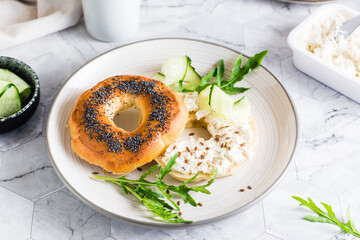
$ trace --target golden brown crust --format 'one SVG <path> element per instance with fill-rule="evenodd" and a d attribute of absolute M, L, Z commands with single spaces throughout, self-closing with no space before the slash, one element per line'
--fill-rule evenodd
<path fill-rule="evenodd" d="M 169 173 L 169 174 L 176 179 L 183 182 L 190 180 L 195 174 L 186 174 L 173 170 Z M 254 135 L 251 144 L 255 147 L 256 144 L 258 139 L 258 130 L 256 122 L 254 117 L 252 115 L 250 118 L 250 124 L 254 133 Z M 220 174 L 217 175 L 217 178 L 228 176 L 233 174 L 238 169 L 241 167 L 242 163 L 237 163 L 239 164 L 234 164 L 226 173 Z M 209 180 L 213 178 L 215 174 L 207 174 L 201 173 L 192 181 L 194 182 L 198 182 L 204 180 Z M 165 167 L 165 163 L 161 160 L 163 158 L 160 156 L 155 159 L 158 164 L 163 168 Z"/>
<path fill-rule="evenodd" d="M 167 148 L 183 131 L 188 116 L 188 112 L 185 105 L 180 97 L 164 84 L 161 82 L 140 76 L 123 75 L 108 78 L 81 94 L 77 100 L 69 120 L 69 126 L 72 140 L 71 143 L 72 148 L 79 157 L 91 163 L 102 167 L 107 171 L 116 174 L 128 173 L 141 166 L 151 161 Z M 141 113 L 141 121 L 138 128 L 132 132 L 128 132 L 116 126 L 112 120 L 113 117 L 117 111 L 126 109 L 134 104 Z"/>

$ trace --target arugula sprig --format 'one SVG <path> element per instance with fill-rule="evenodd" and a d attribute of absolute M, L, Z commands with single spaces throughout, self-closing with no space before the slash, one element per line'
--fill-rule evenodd
<path fill-rule="evenodd" d="M 173 199 L 173 195 L 169 192 L 174 192 L 183 198 L 185 203 L 189 203 L 193 206 L 197 207 L 197 203 L 188 192 L 192 191 L 197 192 L 201 192 L 206 194 L 210 194 L 210 191 L 205 188 L 209 186 L 216 180 L 217 173 L 206 185 L 190 187 L 186 185 L 190 183 L 200 174 L 197 174 L 187 181 L 178 186 L 168 185 L 162 180 L 171 172 L 171 170 L 176 161 L 178 154 L 175 154 L 169 161 L 165 168 L 160 168 L 159 164 L 152 167 L 140 176 L 138 180 L 129 179 L 125 176 L 116 178 L 96 175 L 93 175 L 94 178 L 111 182 L 121 187 L 121 188 L 125 194 L 131 193 L 136 197 L 150 210 L 156 215 L 164 220 L 164 221 L 172 223 L 189 223 L 193 221 L 184 220 L 179 214 L 180 209 Z M 146 177 L 150 175 L 159 168 L 160 169 L 155 182 L 151 182 L 145 179 Z M 161 192 L 159 193 L 154 191 L 151 187 L 155 187 Z M 165 197 L 171 204 L 170 206 L 164 199 Z"/>
<path fill-rule="evenodd" d="M 305 219 L 311 222 L 328 223 L 335 225 L 339 227 L 345 232 L 349 233 L 355 236 L 360 238 L 360 233 L 356 228 L 354 225 L 353 221 L 350 217 L 350 208 L 347 209 L 347 215 L 346 213 L 347 220 L 346 224 L 337 219 L 334 212 L 333 211 L 331 206 L 325 203 L 321 202 L 322 206 L 323 205 L 327 212 L 325 212 L 316 205 L 311 198 L 308 197 L 308 202 L 305 200 L 301 198 L 296 196 L 292 196 L 292 198 L 300 202 L 300 206 L 302 205 L 307 207 L 318 215 L 319 216 L 308 215 L 304 215 L 304 219 Z"/>
<path fill-rule="evenodd" d="M 220 60 L 217 67 L 213 69 L 206 75 L 202 78 L 201 83 L 194 91 L 200 92 L 204 89 L 210 85 L 215 84 L 211 82 L 212 77 L 217 77 L 216 85 L 226 93 L 229 94 L 236 94 L 243 93 L 251 88 L 237 87 L 233 86 L 244 79 L 244 76 L 260 66 L 262 61 L 269 51 L 267 50 L 256 54 L 248 59 L 248 60 L 242 67 L 243 59 L 242 53 L 238 58 L 232 70 L 232 74 L 229 80 L 224 80 L 224 61 Z"/>

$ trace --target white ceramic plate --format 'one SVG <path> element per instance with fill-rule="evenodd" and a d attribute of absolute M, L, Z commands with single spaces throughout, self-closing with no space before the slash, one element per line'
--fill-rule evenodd
<path fill-rule="evenodd" d="M 213 66 L 222 58 L 225 62 L 225 77 L 229 78 L 233 66 L 239 54 L 235 51 L 215 44 L 200 41 L 185 39 L 156 39 L 131 44 L 110 51 L 94 59 L 83 66 L 69 78 L 57 95 L 48 114 L 46 133 L 49 153 L 54 168 L 67 187 L 82 200 L 96 210 L 110 217 L 135 224 L 156 227 L 183 227 L 185 224 L 170 224 L 153 220 L 152 213 L 146 210 L 137 200 L 123 194 L 119 188 L 113 184 L 91 179 L 92 172 L 101 172 L 100 168 L 89 164 L 76 156 L 72 151 L 70 145 L 70 135 L 66 125 L 75 100 L 81 93 L 107 77 L 120 74 L 136 74 L 150 77 L 159 70 L 165 59 L 170 56 L 187 55 L 191 57 L 193 65 L 201 75 L 208 73 Z M 295 150 L 297 140 L 299 135 L 295 111 L 287 93 L 277 79 L 265 68 L 261 67 L 248 75 L 241 85 L 253 88 L 245 93 L 251 104 L 253 113 L 259 126 L 259 139 L 254 157 L 245 163 L 241 169 L 232 176 L 218 179 L 209 188 L 211 195 L 196 193 L 192 194 L 195 199 L 203 204 L 203 207 L 193 207 L 187 204 L 181 204 L 184 219 L 193 220 L 193 224 L 199 224 L 215 220 L 245 209 L 253 204 L 272 189 L 288 167 Z M 142 173 L 136 170 L 128 175 L 135 178 Z M 180 184 L 169 177 L 165 179 L 168 183 Z M 240 188 L 246 188 L 249 184 L 253 188 L 239 193 Z M 143 167 L 145 171 L 148 166 Z"/>

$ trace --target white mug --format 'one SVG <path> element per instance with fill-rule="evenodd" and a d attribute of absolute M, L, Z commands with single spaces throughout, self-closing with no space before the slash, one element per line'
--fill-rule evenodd
<path fill-rule="evenodd" d="M 134 35 L 138 29 L 140 17 L 140 8 L 141 0 L 82 0 L 86 28 L 91 36 L 99 40 L 107 42 L 115 42 L 124 40 Z"/>

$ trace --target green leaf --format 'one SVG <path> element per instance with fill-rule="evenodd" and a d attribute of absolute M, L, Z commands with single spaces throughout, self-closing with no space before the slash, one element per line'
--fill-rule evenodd
<path fill-rule="evenodd" d="M 244 96 L 242 97 L 238 100 L 234 102 L 234 105 L 239 103 L 246 97 Z"/>
<path fill-rule="evenodd" d="M 195 178 L 196 180 L 196 177 L 201 173 L 199 172 L 192 177 L 192 178 L 187 181 L 186 181 L 181 185 L 185 185 L 192 182 Z"/>
<path fill-rule="evenodd" d="M 203 193 L 210 194 L 210 191 L 207 190 L 206 187 L 210 186 L 215 180 L 217 176 L 218 173 L 217 168 L 214 176 L 206 185 L 198 186 L 191 187 L 192 191 L 194 191 L 199 192 L 199 191 Z"/>
<path fill-rule="evenodd" d="M 207 75 L 203 77 L 201 81 L 201 85 L 199 86 L 203 86 L 207 84 L 211 79 L 211 78 L 216 76 L 217 74 L 217 68 L 215 68 L 211 70 Z"/>
<path fill-rule="evenodd" d="M 225 88 L 222 88 L 223 91 L 228 94 L 237 94 L 244 93 L 246 91 L 250 90 L 250 88 L 238 87 L 229 87 Z"/>
<path fill-rule="evenodd" d="M 308 220 L 308 221 L 312 222 L 327 223 L 334 224 L 334 222 L 324 217 L 320 216 L 304 215 L 304 219 Z"/>
<path fill-rule="evenodd" d="M 268 52 L 268 50 L 255 54 L 253 57 L 250 57 L 243 67 L 242 67 L 234 73 L 234 76 L 229 80 L 227 84 L 221 86 L 223 87 L 232 86 L 236 83 L 242 81 L 245 75 L 249 73 L 253 70 L 260 66 L 263 59 L 267 54 Z"/>
<path fill-rule="evenodd" d="M 351 218 L 350 213 L 350 205 L 347 209 L 346 213 L 346 217 L 348 221 L 346 224 L 349 228 L 354 229 L 356 231 L 358 231 L 355 226 Z"/>
<path fill-rule="evenodd" d="M 360 237 L 360 234 L 356 228 L 355 228 L 350 216 L 349 209 L 347 212 L 347 216 L 348 220 L 346 224 L 337 219 L 334 212 L 333 211 L 331 206 L 325 203 L 321 202 L 321 203 L 325 208 L 327 212 L 324 211 L 317 206 L 316 205 L 311 198 L 308 198 L 308 202 L 305 200 L 301 198 L 296 196 L 292 196 L 295 200 L 299 201 L 301 206 L 302 205 L 307 207 L 311 210 L 318 214 L 318 216 L 305 215 L 304 218 L 309 221 L 314 222 L 325 223 L 329 223 L 335 225 L 339 227 L 345 232 L 349 233 L 357 237 Z"/>
<path fill-rule="evenodd" d="M 223 79 L 224 71 L 224 61 L 222 58 L 219 62 L 218 66 L 217 67 L 217 86 L 220 87 Z"/>
<path fill-rule="evenodd" d="M 232 74 L 231 79 L 233 79 L 237 76 L 239 75 L 240 71 L 243 58 L 243 56 L 244 55 L 240 54 L 232 70 Z"/>
<path fill-rule="evenodd" d="M 176 159 L 178 156 L 177 152 L 175 155 L 171 157 L 168 163 L 165 168 L 161 168 L 157 178 L 158 183 L 159 182 L 161 182 L 166 175 L 170 172 L 171 172 L 171 169 L 176 162 Z"/>
<path fill-rule="evenodd" d="M 148 176 L 150 175 L 161 166 L 158 165 L 155 165 L 153 166 L 145 172 L 140 176 L 139 180 L 143 180 L 144 179 Z"/>
<path fill-rule="evenodd" d="M 210 90 L 208 104 L 212 109 L 212 107 L 211 103 L 213 90 L 215 86 L 215 84 L 212 84 Z"/>
<path fill-rule="evenodd" d="M 178 186 L 168 185 L 162 181 L 168 173 L 170 173 L 172 168 L 176 161 L 177 155 L 176 153 L 169 161 L 165 168 L 160 168 L 160 169 L 156 182 L 150 182 L 144 179 L 160 167 L 156 165 L 152 167 L 140 176 L 141 177 L 137 180 L 128 179 L 125 175 L 117 178 L 96 175 L 92 176 L 97 179 L 101 179 L 115 184 L 121 187 L 122 190 L 127 194 L 130 192 L 137 198 L 151 211 L 157 216 L 167 222 L 174 223 L 186 223 L 193 222 L 185 220 L 177 213 L 180 209 L 173 199 L 173 195 L 166 190 L 169 190 L 176 193 L 184 199 L 185 203 L 189 203 L 194 206 L 198 206 L 196 202 L 189 193 L 190 191 L 201 192 L 208 194 L 211 193 L 205 188 L 211 185 L 215 180 L 217 173 L 215 175 L 213 179 L 209 181 L 206 185 L 190 187 L 186 186 L 186 184 L 190 183 L 197 177 L 199 173 L 194 176 L 189 180 Z M 151 187 L 157 187 L 160 193 L 154 191 Z M 164 199 L 166 198 L 173 206 L 169 205 Z"/>

